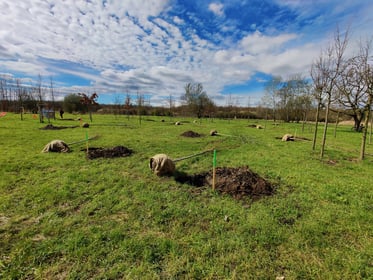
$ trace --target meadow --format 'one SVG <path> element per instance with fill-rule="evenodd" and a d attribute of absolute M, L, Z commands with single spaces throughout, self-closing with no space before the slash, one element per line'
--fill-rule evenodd
<path fill-rule="evenodd" d="M 334 279 L 373 279 L 373 144 L 367 144 L 365 161 L 358 161 L 361 133 L 351 132 L 351 126 L 338 126 L 335 138 L 333 125 L 329 127 L 324 158 L 319 157 L 320 139 L 314 152 L 311 141 L 282 142 L 279 138 L 287 132 L 312 140 L 314 126 L 310 124 L 284 123 L 274 126 L 272 121 L 203 119 L 195 123 L 193 118 L 177 118 L 144 116 L 141 122 L 135 117 L 94 114 L 89 128 L 76 127 L 57 130 L 41 130 L 48 122 L 42 123 L 27 113 L 21 121 L 20 115 L 9 113 L 0 120 L 0 279 Z M 156 177 L 149 168 L 149 159 L 155 154 L 164 153 L 175 159 L 208 149 L 217 149 L 217 166 L 226 167 L 246 166 L 276 186 L 275 194 L 255 200 L 247 199 L 239 200 L 206 187 L 197 187 L 177 182 L 173 177 Z M 71 143 L 99 134 L 97 139 L 88 142 L 88 147 L 110 147 L 122 145 L 131 149 L 134 153 L 129 157 L 86 159 L 86 141 L 71 146 L 71 153 L 40 153 L 44 146 L 51 140 L 58 139 Z M 175 163 L 178 171 L 192 174 L 212 170 L 212 154 L 209 153 Z M 80 126 L 80 121 L 72 120 L 80 116 L 65 114 L 65 120 L 50 120 L 54 126 Z M 189 130 L 202 134 L 200 138 L 187 138 L 179 135 Z M 223 135 L 211 137 L 208 133 L 214 128 Z M 253 129 L 250 124 L 261 124 L 265 129 Z M 89 116 L 82 115 L 83 120 L 89 122 Z M 174 121 L 181 121 L 182 125 L 175 126 Z"/>

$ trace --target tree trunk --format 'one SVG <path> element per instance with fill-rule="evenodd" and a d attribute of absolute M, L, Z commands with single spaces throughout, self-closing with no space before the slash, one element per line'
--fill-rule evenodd
<path fill-rule="evenodd" d="M 325 121 L 323 133 L 322 142 L 321 150 L 320 154 L 320 158 L 323 158 L 324 154 L 326 138 L 327 130 L 328 126 L 329 110 L 331 101 L 331 97 L 329 95 L 326 108 L 325 117 Z"/>
<path fill-rule="evenodd" d="M 361 119 L 356 116 L 353 116 L 354 122 L 354 131 L 359 132 L 361 131 L 361 126 L 360 128 L 361 123 Z"/>
<path fill-rule="evenodd" d="M 373 99 L 372 95 L 369 95 L 369 98 L 366 107 L 365 111 L 365 115 L 364 128 L 362 132 L 362 139 L 360 151 L 360 155 L 359 159 L 362 160 L 364 159 L 365 153 L 366 139 L 367 135 L 367 131 L 369 123 L 370 116 L 371 110 L 371 106 Z"/>
<path fill-rule="evenodd" d="M 305 111 L 303 115 L 302 129 L 302 133 L 304 133 L 305 124 L 307 121 L 307 114 Z"/>
<path fill-rule="evenodd" d="M 372 134 L 373 130 L 372 132 L 373 128 L 373 117 L 371 113 L 370 115 L 370 131 L 369 140 L 369 144 L 373 143 L 372 142 L 371 139 L 372 141 Z"/>
<path fill-rule="evenodd" d="M 336 133 L 339 121 L 340 112 L 338 110 L 337 117 L 334 129 L 334 138 L 336 138 Z"/>
<path fill-rule="evenodd" d="M 318 102 L 316 114 L 315 124 L 315 128 L 313 140 L 312 150 L 315 150 L 317 135 L 318 127 L 319 117 L 321 105 L 321 100 L 318 101 Z"/>

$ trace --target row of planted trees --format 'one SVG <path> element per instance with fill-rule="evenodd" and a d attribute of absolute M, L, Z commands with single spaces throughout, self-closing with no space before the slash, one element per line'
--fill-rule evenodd
<path fill-rule="evenodd" d="M 371 42 L 360 43 L 359 51 L 355 53 L 348 53 L 348 31 L 343 35 L 337 30 L 333 41 L 328 48 L 322 50 L 319 56 L 313 63 L 310 72 L 311 80 L 305 78 L 300 75 L 295 75 L 286 79 L 279 76 L 271 78 L 267 83 L 265 89 L 265 94 L 262 99 L 262 106 L 267 109 L 267 115 L 275 120 L 281 120 L 286 122 L 293 121 L 306 121 L 310 118 L 315 121 L 314 139 L 312 148 L 315 149 L 319 122 L 324 122 L 320 156 L 323 157 L 325 148 L 326 137 L 331 114 L 337 115 L 337 120 L 344 115 L 347 119 L 353 119 L 354 123 L 353 129 L 358 132 L 362 132 L 362 140 L 360 152 L 360 159 L 364 159 L 364 154 L 373 98 L 373 75 L 371 51 Z M 316 116 L 309 116 L 316 108 Z"/>
<path fill-rule="evenodd" d="M 320 156 L 323 157 L 329 120 L 330 112 L 335 111 L 339 113 L 346 114 L 354 120 L 354 131 L 362 131 L 362 139 L 360 149 L 360 159 L 364 159 L 365 153 L 366 141 L 373 100 L 373 73 L 371 51 L 371 42 L 360 42 L 358 53 L 347 54 L 349 39 L 347 31 L 343 36 L 338 30 L 335 35 L 333 43 L 326 49 L 321 51 L 320 55 L 313 64 L 311 70 L 311 75 L 314 87 L 314 96 L 317 104 L 316 127 L 320 116 L 320 109 L 325 107 L 324 114 L 325 121 L 322 135 Z M 313 145 L 313 149 L 315 149 L 317 136 L 317 129 L 315 129 Z"/>

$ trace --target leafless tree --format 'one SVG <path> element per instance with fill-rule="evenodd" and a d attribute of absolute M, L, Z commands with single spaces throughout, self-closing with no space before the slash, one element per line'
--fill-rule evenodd
<path fill-rule="evenodd" d="M 124 107 L 126 111 L 127 117 L 128 121 L 129 120 L 130 110 L 132 105 L 131 100 L 131 96 L 127 91 L 124 103 Z"/>
<path fill-rule="evenodd" d="M 311 75 L 315 88 L 315 94 L 318 104 L 318 114 L 321 106 L 325 106 L 325 119 L 320 155 L 321 159 L 324 155 L 326 139 L 331 105 L 334 100 L 336 89 L 336 83 L 338 78 L 340 77 L 343 65 L 345 52 L 348 44 L 348 34 L 347 30 L 343 36 L 340 32 L 338 28 L 334 37 L 334 41 L 327 49 L 323 51 L 318 58 L 313 64 L 311 70 Z M 313 150 L 316 142 L 318 117 L 317 115 L 316 120 L 315 134 L 313 142 Z"/>
<path fill-rule="evenodd" d="M 175 105 L 175 101 L 172 95 L 173 94 L 169 94 L 167 101 L 167 103 L 169 110 L 169 117 L 172 118 L 173 114 L 173 109 Z"/>
<path fill-rule="evenodd" d="M 55 103 L 54 88 L 53 79 L 54 78 L 50 77 L 50 89 L 52 105 L 51 108 L 53 112 L 53 119 L 55 119 Z"/>
<path fill-rule="evenodd" d="M 363 108 L 364 122 L 362 134 L 362 138 L 360 150 L 360 155 L 358 159 L 363 160 L 365 156 L 365 152 L 367 133 L 368 129 L 369 121 L 371 117 L 371 113 L 373 101 L 373 69 L 370 52 L 371 46 L 371 42 L 367 42 L 365 45 L 361 44 L 360 49 L 359 55 L 357 57 L 357 63 L 361 68 L 361 81 L 365 86 L 365 91 L 366 101 Z"/>
<path fill-rule="evenodd" d="M 204 91 L 203 86 L 201 83 L 193 84 L 194 83 L 189 83 L 185 85 L 184 90 L 185 88 L 185 93 L 181 98 L 187 105 L 189 109 L 192 113 L 196 114 L 197 118 L 201 118 L 204 114 L 206 109 L 212 101 L 208 96 L 206 92 Z"/>
<path fill-rule="evenodd" d="M 144 97 L 144 95 L 138 92 L 137 93 L 137 98 L 136 100 L 137 110 L 139 121 L 140 126 L 142 122 L 142 112 L 145 100 Z"/>
<path fill-rule="evenodd" d="M 23 103 L 23 91 L 20 79 L 16 79 L 16 92 L 18 99 L 20 114 L 21 120 L 23 120 L 23 110 L 24 112 Z"/>
<path fill-rule="evenodd" d="M 278 93 L 281 88 L 282 84 L 282 77 L 280 76 L 277 76 L 273 77 L 266 83 L 265 88 L 265 94 L 262 99 L 263 106 L 273 110 L 272 111 L 273 121 L 276 122 L 277 118 L 277 107 L 279 102 L 278 97 Z"/>

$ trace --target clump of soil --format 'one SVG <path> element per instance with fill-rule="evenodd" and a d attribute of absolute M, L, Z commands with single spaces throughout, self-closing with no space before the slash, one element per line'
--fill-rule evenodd
<path fill-rule="evenodd" d="M 57 130 L 69 128 L 75 128 L 79 126 L 54 126 L 53 124 L 49 124 L 44 127 L 39 129 L 48 130 Z"/>
<path fill-rule="evenodd" d="M 88 148 L 87 158 L 89 159 L 93 159 L 101 157 L 106 158 L 124 157 L 129 156 L 132 154 L 132 150 L 128 149 L 127 147 L 121 146 L 115 146 L 117 147 L 109 148 L 98 148 L 92 147 Z M 82 149 L 82 151 L 86 151 L 86 149 Z"/>
<path fill-rule="evenodd" d="M 275 191 L 275 186 L 251 170 L 247 167 L 230 168 L 224 167 L 216 167 L 215 189 L 222 194 L 228 194 L 237 199 L 242 199 L 246 198 L 257 199 L 263 196 L 267 196 L 272 195 Z M 212 187 L 213 176 L 212 171 L 202 173 L 193 175 L 178 174 L 174 177 L 178 182 L 185 183 L 198 187 L 207 186 Z"/>
<path fill-rule="evenodd" d="M 195 138 L 197 137 L 201 137 L 201 134 L 198 133 L 193 131 L 185 131 L 185 132 L 180 135 L 180 136 L 189 137 Z"/>

